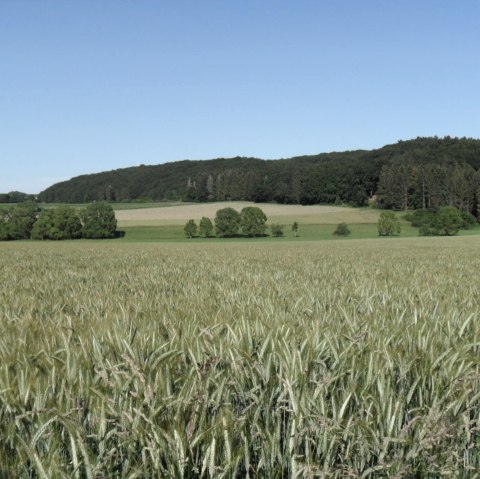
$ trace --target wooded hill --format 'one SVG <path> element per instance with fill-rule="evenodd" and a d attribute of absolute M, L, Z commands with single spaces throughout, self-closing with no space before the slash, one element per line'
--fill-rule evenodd
<path fill-rule="evenodd" d="M 79 176 L 52 186 L 40 193 L 39 200 L 46 202 L 82 203 L 97 200 L 117 201 L 146 200 L 173 200 L 200 201 L 249 200 L 259 202 L 269 202 L 310 204 L 321 203 L 345 203 L 353 205 L 365 205 L 369 199 L 376 199 L 379 205 L 393 209 L 436 208 L 448 204 L 477 214 L 480 197 L 480 140 L 463 138 L 435 137 L 403 141 L 370 151 L 363 150 L 329 153 L 276 160 L 265 160 L 241 157 L 196 161 L 187 160 L 156 165 L 144 165 L 94 174 Z"/>

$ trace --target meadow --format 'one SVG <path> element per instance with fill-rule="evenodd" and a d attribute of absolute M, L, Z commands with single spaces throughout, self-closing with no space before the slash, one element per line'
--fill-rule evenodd
<path fill-rule="evenodd" d="M 345 222 L 349 224 L 352 231 L 350 238 L 373 238 L 378 236 L 377 224 L 379 211 L 369 208 L 357 208 L 319 205 L 305 206 L 299 205 L 263 204 L 235 201 L 237 202 L 220 202 L 172 205 L 171 207 L 157 207 L 153 204 L 148 208 L 129 209 L 125 210 L 117 209 L 115 213 L 118 221 L 118 226 L 125 234 L 122 242 L 191 242 L 204 243 L 232 241 L 249 242 L 253 240 L 247 238 L 198 238 L 186 239 L 183 228 L 188 220 L 193 219 L 198 223 L 203 216 L 207 217 L 213 220 L 218 209 L 232 207 L 238 211 L 247 206 L 258 206 L 264 211 L 268 218 L 268 224 L 277 223 L 284 225 L 284 237 L 280 238 L 265 237 L 253 239 L 255 244 L 272 241 L 279 242 L 295 241 L 299 242 L 317 240 L 336 239 L 332 234 L 338 223 Z M 409 236 L 418 235 L 418 230 L 403 221 L 403 236 Z M 294 237 L 290 227 L 296 221 L 299 225 L 299 237 Z"/>
<path fill-rule="evenodd" d="M 191 243 L 232 242 L 253 242 L 257 244 L 265 242 L 298 242 L 322 240 L 339 240 L 333 233 L 339 223 L 347 223 L 351 231 L 350 235 L 341 239 L 372 239 L 378 237 L 378 221 L 380 210 L 372 208 L 356 208 L 344 206 L 322 205 L 310 205 L 310 206 L 244 202 L 223 202 L 176 204 L 160 206 L 156 203 L 149 204 L 148 208 L 122 209 L 122 204 L 117 204 L 115 212 L 119 229 L 126 233 L 121 242 L 187 242 Z M 264 211 L 268 219 L 267 224 L 277 223 L 284 226 L 284 237 L 280 238 L 267 237 L 250 239 L 246 238 L 211 238 L 207 239 L 199 237 L 191 239 L 186 239 L 183 228 L 188 220 L 193 219 L 198 223 L 203 216 L 208 217 L 213 221 L 217 210 L 230 206 L 238 211 L 247 206 L 258 206 Z M 401 237 L 418 237 L 419 229 L 411 226 L 404 218 L 406 212 L 400 211 L 395 213 L 401 222 Z M 459 235 L 464 236 L 480 234 L 480 226 L 469 230 L 460 230 Z M 290 228 L 295 221 L 299 224 L 299 235 L 295 237 Z"/>
<path fill-rule="evenodd" d="M 479 236 L 446 238 L 412 238 L 301 242 L 126 243 L 122 241 L 18 242 L 0 244 L 3 280 L 0 294 L 0 478 L 74 478 L 313 477 L 334 478 L 477 477 L 480 466 L 480 280 Z"/>

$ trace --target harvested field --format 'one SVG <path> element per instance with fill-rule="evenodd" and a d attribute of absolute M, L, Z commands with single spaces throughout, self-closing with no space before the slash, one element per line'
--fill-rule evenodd
<path fill-rule="evenodd" d="M 334 206 L 314 205 L 309 206 L 272 204 L 257 204 L 249 202 L 217 202 L 213 203 L 189 204 L 155 208 L 149 208 L 130 210 L 119 210 L 115 213 L 120 226 L 183 224 L 190 219 L 198 220 L 204 216 L 213 219 L 217 210 L 226 207 L 231 207 L 239 211 L 246 206 L 258 206 L 264 211 L 270 221 L 289 223 L 295 221 L 307 224 L 336 224 L 340 222 L 355 223 L 377 223 L 379 212 L 376 210 Z"/>

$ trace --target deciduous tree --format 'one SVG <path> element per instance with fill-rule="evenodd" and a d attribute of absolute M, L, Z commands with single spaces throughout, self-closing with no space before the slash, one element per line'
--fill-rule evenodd
<path fill-rule="evenodd" d="M 380 236 L 391 236 L 400 233 L 401 229 L 400 223 L 394 212 L 390 211 L 383 211 L 380 215 L 378 223 L 378 232 Z"/>
<path fill-rule="evenodd" d="M 243 234 L 250 237 L 257 236 L 264 236 L 266 229 L 266 224 L 267 218 L 264 212 L 258 207 L 253 207 L 249 206 L 242 209 L 241 214 L 241 229 Z"/>
<path fill-rule="evenodd" d="M 214 218 L 216 232 L 217 236 L 222 237 L 232 237 L 238 234 L 240 226 L 241 218 L 239 213 L 234 209 L 229 207 L 218 210 L 216 213 L 215 220 Z"/>
<path fill-rule="evenodd" d="M 190 219 L 186 224 L 184 228 L 184 232 L 187 238 L 193 238 L 197 233 L 197 226 L 194 220 L 192 219 Z"/>
<path fill-rule="evenodd" d="M 82 236 L 86 238 L 98 239 L 107 238 L 111 238 L 115 236 L 117 224 L 114 211 L 111 205 L 103 202 L 90 203 L 81 214 L 82 228 Z"/>
<path fill-rule="evenodd" d="M 212 222 L 209 218 L 205 217 L 202 217 L 199 224 L 200 234 L 202 236 L 207 238 L 212 236 L 214 227 Z"/>

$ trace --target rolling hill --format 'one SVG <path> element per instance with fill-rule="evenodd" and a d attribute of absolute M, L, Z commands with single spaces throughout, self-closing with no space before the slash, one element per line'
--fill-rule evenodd
<path fill-rule="evenodd" d="M 45 202 L 83 203 L 97 200 L 118 201 L 147 200 L 163 201 L 180 200 L 203 202 L 232 200 L 302 204 L 335 204 L 365 205 L 368 199 L 375 198 L 381 205 L 395 209 L 419 207 L 437 207 L 447 203 L 477 214 L 480 160 L 480 140 L 463 138 L 444 138 L 430 137 L 404 141 L 377 149 L 327 153 L 274 160 L 241 157 L 191 161 L 187 160 L 156 165 L 144 165 L 76 177 L 53 185 L 40 193 L 39 200 Z"/>

